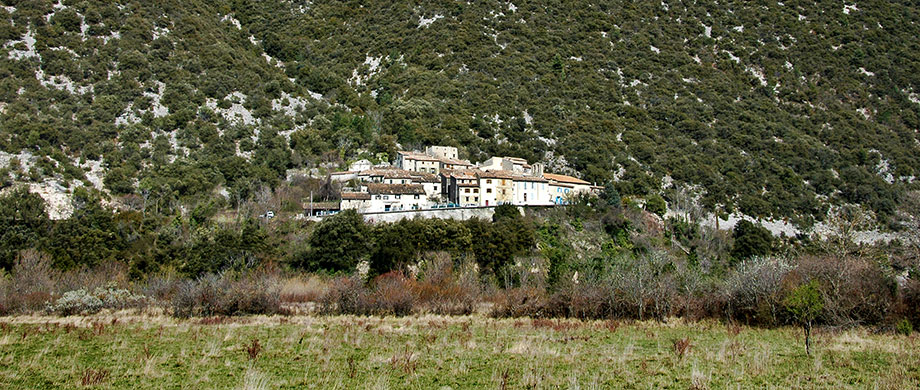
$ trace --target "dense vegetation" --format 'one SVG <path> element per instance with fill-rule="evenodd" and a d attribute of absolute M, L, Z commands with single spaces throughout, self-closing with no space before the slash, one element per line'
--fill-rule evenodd
<path fill-rule="evenodd" d="M 315 222 L 280 215 L 274 219 L 254 218 L 259 208 L 247 204 L 234 214 L 212 214 L 199 208 L 186 217 L 166 217 L 132 211 L 114 212 L 87 194 L 80 195 L 71 219 L 52 221 L 43 213 L 44 202 L 37 195 L 21 190 L 0 197 L 0 261 L 0 314 L 41 311 L 63 314 L 155 305 L 178 317 L 288 312 L 309 301 L 317 313 L 395 315 L 415 313 L 468 314 L 490 301 L 489 314 L 499 317 L 573 317 L 585 319 L 623 319 L 714 318 L 772 327 L 788 323 L 839 326 L 870 325 L 885 329 L 908 329 L 920 321 L 920 247 L 899 241 L 879 247 L 855 243 L 845 234 L 826 239 L 815 237 L 774 238 L 762 227 L 752 222 L 738 223 L 732 233 L 698 225 L 698 220 L 682 217 L 664 219 L 632 202 L 618 203 L 615 190 L 606 192 L 604 197 L 582 196 L 569 206 L 523 212 L 510 204 L 497 207 L 491 220 L 412 219 L 391 223 L 368 223 L 352 210 Z M 303 277 L 320 281 L 290 291 Z M 264 201 L 283 204 L 283 190 Z"/>
<path fill-rule="evenodd" d="M 859 203 L 887 222 L 920 167 L 916 129 L 920 128 L 918 10 L 906 2 L 869 1 L 846 7 L 835 1 L 602 3 L 584 1 L 536 3 L 430 1 L 410 2 L 201 1 L 120 2 L 3 0 L 0 18 L 0 148 L 11 161 L 1 168 L 2 185 L 54 178 L 68 188 L 97 185 L 113 195 L 144 198 L 143 207 L 168 214 L 220 192 L 234 205 L 257 194 L 262 186 L 276 187 L 290 168 L 336 169 L 353 158 L 389 159 L 398 145 L 409 148 L 432 144 L 456 145 L 474 162 L 490 155 L 511 155 L 547 161 L 553 170 L 573 170 L 591 182 L 614 182 L 623 196 L 651 196 L 673 183 L 693 185 L 707 211 L 740 212 L 754 216 L 790 217 L 805 225 L 824 217 L 828 203 Z"/>

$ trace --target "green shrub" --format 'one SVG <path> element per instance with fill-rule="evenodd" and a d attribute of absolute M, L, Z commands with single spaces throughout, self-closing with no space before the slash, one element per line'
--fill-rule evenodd
<path fill-rule="evenodd" d="M 913 332 L 913 326 L 909 319 L 904 318 L 896 324 L 896 332 L 903 335 L 908 336 Z"/>

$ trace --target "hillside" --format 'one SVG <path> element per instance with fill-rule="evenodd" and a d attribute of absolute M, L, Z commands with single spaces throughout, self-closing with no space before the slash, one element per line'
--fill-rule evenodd
<path fill-rule="evenodd" d="M 873 1 L 845 4 L 837 1 L 608 3 L 588 1 L 540 2 L 416 2 L 200 1 L 0 1 L 0 172 L 3 187 L 25 181 L 55 197 L 81 186 L 94 187 L 116 196 L 134 194 L 160 209 L 221 193 L 234 201 L 247 198 L 263 185 L 278 185 L 289 168 L 308 168 L 320 173 L 342 167 L 347 161 L 431 144 L 458 145 L 473 162 L 492 155 L 520 156 L 598 183 L 614 181 L 621 195 L 668 194 L 671 186 L 691 187 L 708 210 L 778 218 L 787 217 L 806 225 L 823 216 L 829 204 L 860 203 L 886 221 L 898 205 L 900 194 L 911 187 L 920 166 L 920 27 L 920 11 L 908 3 Z"/>

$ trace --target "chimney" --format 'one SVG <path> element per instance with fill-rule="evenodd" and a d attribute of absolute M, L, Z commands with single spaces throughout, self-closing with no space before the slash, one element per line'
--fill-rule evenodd
<path fill-rule="evenodd" d="M 543 177 L 544 171 L 544 167 L 542 163 L 534 163 L 533 166 L 532 171 L 532 175 L 535 177 Z"/>

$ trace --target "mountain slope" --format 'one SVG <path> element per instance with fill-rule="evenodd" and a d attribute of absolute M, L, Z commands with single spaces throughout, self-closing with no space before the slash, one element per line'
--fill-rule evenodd
<path fill-rule="evenodd" d="M 10 169 L 7 182 L 55 177 L 66 185 L 93 185 L 95 176 L 106 176 L 101 186 L 115 194 L 138 193 L 165 205 L 220 190 L 231 197 L 245 197 L 261 184 L 274 185 L 288 168 L 331 168 L 345 160 L 429 144 L 457 145 L 474 161 L 493 155 L 512 155 L 545 161 L 556 171 L 574 170 L 590 182 L 616 181 L 621 194 L 646 195 L 673 185 L 692 185 L 707 208 L 759 216 L 791 217 L 804 224 L 822 216 L 828 203 L 862 203 L 885 219 L 917 175 L 920 76 L 919 12 L 907 3 L 877 2 L 721 2 L 601 3 L 589 1 L 543 2 L 367 2 L 245 1 L 123 2 L 109 5 L 83 1 L 6 2 L 4 47 L 0 53 L 0 149 L 18 157 L 20 169 Z"/>

